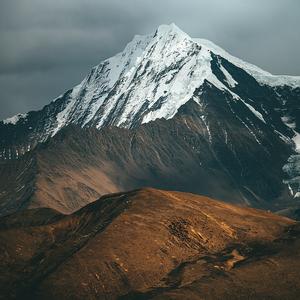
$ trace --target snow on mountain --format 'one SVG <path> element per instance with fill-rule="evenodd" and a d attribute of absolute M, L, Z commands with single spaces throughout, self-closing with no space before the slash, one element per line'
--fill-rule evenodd
<path fill-rule="evenodd" d="M 95 66 L 82 82 L 55 99 L 39 111 L 17 116 L 0 122 L 0 160 L 18 159 L 38 144 L 54 136 L 68 125 L 75 124 L 84 128 L 101 128 L 114 126 L 144 131 L 144 128 L 158 127 L 158 140 L 164 140 L 163 130 L 169 129 L 171 137 L 165 145 L 163 154 L 179 142 L 178 135 L 184 134 L 179 149 L 188 149 L 182 157 L 189 157 L 190 148 L 195 151 L 194 155 L 197 159 L 202 155 L 200 166 L 208 166 L 209 170 L 221 167 L 220 172 L 239 185 L 246 203 L 251 202 L 279 198 L 292 198 L 300 196 L 300 157 L 297 153 L 300 143 L 300 77 L 282 76 L 275 76 L 253 65 L 234 57 L 210 41 L 192 38 L 178 28 L 175 24 L 159 26 L 155 32 L 146 36 L 136 35 L 123 51 Z M 176 116 L 171 122 L 159 122 L 138 128 L 143 124 L 160 119 L 171 119 Z M 211 159 L 207 158 L 208 153 L 213 153 Z M 172 157 L 179 154 L 175 152 Z"/>
<path fill-rule="evenodd" d="M 123 127 L 132 127 L 136 119 L 140 118 L 141 123 L 146 123 L 159 118 L 172 118 L 181 106 L 191 98 L 195 91 L 206 79 L 222 90 L 229 90 L 225 85 L 216 78 L 211 68 L 211 52 L 224 57 L 234 64 L 244 69 L 256 78 L 261 84 L 300 86 L 300 81 L 299 77 L 274 76 L 254 66 L 233 57 L 223 50 L 209 41 L 192 38 L 178 28 L 174 23 L 170 25 L 161 25 L 154 34 L 143 36 L 135 36 L 132 42 L 127 45 L 124 51 L 96 66 L 84 81 L 73 90 L 72 96 L 66 108 L 58 115 L 57 124 L 52 133 L 53 136 L 62 127 L 81 118 L 83 113 L 85 114 L 81 126 L 91 125 L 100 128 L 107 124 Z M 237 83 L 222 65 L 221 69 L 224 74 L 230 87 L 234 87 Z"/>
<path fill-rule="evenodd" d="M 14 125 L 21 119 L 25 119 L 27 117 L 27 113 L 22 114 L 20 113 L 16 115 L 11 117 L 4 120 L 3 121 L 4 124 L 10 124 Z"/>
<path fill-rule="evenodd" d="M 205 86 L 209 85 L 216 88 L 222 95 L 224 103 L 229 106 L 232 112 L 255 139 L 261 145 L 256 133 L 256 123 L 262 123 L 267 125 L 283 139 L 290 143 L 292 132 L 297 133 L 297 129 L 290 129 L 288 125 L 283 122 L 279 123 L 278 119 L 286 114 L 289 118 L 289 112 L 275 113 L 279 116 L 271 116 L 274 112 L 274 108 L 278 111 L 282 111 L 286 95 L 281 94 L 280 89 L 289 88 L 288 94 L 300 87 L 300 77 L 282 76 L 275 76 L 255 66 L 234 57 L 208 40 L 192 38 L 173 24 L 159 26 L 154 33 L 147 35 L 136 35 L 123 51 L 95 66 L 82 82 L 56 99 L 39 111 L 26 114 L 20 114 L 0 122 L 0 133 L 2 137 L 2 147 L 0 151 L 1 156 L 7 159 L 7 153 L 16 153 L 16 157 L 27 151 L 22 149 L 33 149 L 36 144 L 56 135 L 60 130 L 70 124 L 76 124 L 82 127 L 95 127 L 99 129 L 108 126 L 131 128 L 162 118 L 169 119 L 173 117 L 183 105 L 192 99 L 202 107 L 202 96 L 197 92 Z M 266 95 L 271 88 L 273 100 L 269 100 L 265 104 L 261 92 Z M 247 114 L 242 117 L 236 109 L 241 110 L 240 105 L 247 110 Z M 230 95 L 232 99 L 229 103 L 226 95 Z M 203 111 L 203 120 L 207 119 Z M 270 101 L 272 105 L 277 107 L 270 108 Z M 257 93 L 256 98 L 251 93 Z M 250 81 L 253 86 L 249 88 Z M 264 91 L 258 91 L 262 87 Z"/>
<path fill-rule="evenodd" d="M 65 109 L 59 114 L 57 125 L 53 132 L 53 135 L 64 125 L 70 121 L 80 117 L 81 113 L 88 111 L 84 118 L 82 125 L 88 125 L 91 121 L 98 129 L 108 122 L 112 125 L 123 127 L 131 127 L 135 119 L 141 117 L 141 124 L 160 118 L 172 118 L 178 109 L 192 97 L 194 90 L 202 84 L 205 78 L 212 75 L 210 67 L 210 54 L 207 49 L 203 49 L 186 34 L 173 24 L 160 26 L 155 33 L 148 36 L 136 36 L 126 47 L 123 52 L 106 60 L 92 70 L 91 74 L 78 86 L 73 90 L 71 99 Z M 78 100 L 80 104 L 78 110 Z"/>
<path fill-rule="evenodd" d="M 275 76 L 257 67 L 232 56 L 222 49 L 211 42 L 203 39 L 194 39 L 182 31 L 174 24 L 159 26 L 155 33 L 143 36 L 136 35 L 123 51 L 97 65 L 83 81 L 74 88 L 62 108 L 57 114 L 55 120 L 48 127 L 49 135 L 53 136 L 62 128 L 71 123 L 76 123 L 82 126 L 93 126 L 100 128 L 106 125 L 113 125 L 121 127 L 131 127 L 138 123 L 146 123 L 159 118 L 172 118 L 181 106 L 191 99 L 196 88 L 200 87 L 206 79 L 220 89 L 229 91 L 235 98 L 239 98 L 231 89 L 238 84 L 224 66 L 219 66 L 226 79 L 228 87 L 217 78 L 213 72 L 211 66 L 212 54 L 220 55 L 236 66 L 245 70 L 261 83 L 273 86 L 288 85 L 292 87 L 300 86 L 300 77 L 282 76 Z M 3 122 L 16 124 L 20 118 L 15 116 Z M 256 112 L 247 105 L 262 120 L 261 114 Z M 55 102 L 60 100 L 65 96 L 63 95 L 54 100 Z"/>
<path fill-rule="evenodd" d="M 295 130 L 296 128 L 296 123 L 291 121 L 289 117 L 285 116 L 283 118 L 282 116 L 282 121 L 292 130 L 294 135 L 292 139 L 295 145 L 295 150 L 296 154 L 294 154 L 289 157 L 287 162 L 283 167 L 284 172 L 288 175 L 289 178 L 284 180 L 284 182 L 288 185 L 291 195 L 295 198 L 299 198 L 300 196 L 300 134 Z"/>
<path fill-rule="evenodd" d="M 286 85 L 295 88 L 300 86 L 300 76 L 277 75 L 273 75 L 270 73 L 250 63 L 244 61 L 238 58 L 233 56 L 223 49 L 212 42 L 208 40 L 204 39 L 195 38 L 193 40 L 201 45 L 206 47 L 210 49 L 214 53 L 221 56 L 229 61 L 233 64 L 242 69 L 246 71 L 256 79 L 259 83 L 275 87 L 278 86 L 282 86 Z"/>

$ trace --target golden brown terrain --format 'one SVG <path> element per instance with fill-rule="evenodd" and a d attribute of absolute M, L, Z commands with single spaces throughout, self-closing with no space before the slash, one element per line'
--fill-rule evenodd
<path fill-rule="evenodd" d="M 295 221 L 263 211 L 235 206 L 193 194 L 158 190 L 148 188 L 125 193 L 107 195 L 70 215 L 63 215 L 50 209 L 42 208 L 24 211 L 0 219 L 0 281 L 1 299 L 178 299 L 300 299 L 300 226 Z"/>

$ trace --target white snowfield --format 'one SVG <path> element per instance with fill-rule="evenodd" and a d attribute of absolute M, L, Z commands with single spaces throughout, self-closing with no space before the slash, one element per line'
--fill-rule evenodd
<path fill-rule="evenodd" d="M 293 88 L 300 86 L 300 77 L 284 76 L 275 76 L 257 67 L 232 56 L 224 50 L 207 40 L 192 38 L 181 30 L 174 24 L 162 25 L 152 34 L 143 36 L 137 35 L 125 48 L 122 52 L 102 62 L 92 69 L 91 73 L 78 85 L 73 89 L 72 93 L 62 111 L 57 114 L 55 123 L 49 126 L 50 135 L 54 136 L 60 129 L 69 124 L 81 122 L 82 127 L 92 124 L 100 129 L 109 120 L 110 124 L 121 127 L 131 127 L 134 121 L 143 111 L 141 123 L 146 123 L 159 118 L 169 119 L 175 115 L 180 107 L 193 97 L 194 92 L 206 80 L 221 90 L 227 90 L 235 99 L 243 100 L 230 89 L 238 84 L 222 64 L 220 68 L 226 79 L 228 86 L 224 85 L 213 73 L 211 67 L 212 53 L 219 55 L 238 67 L 243 69 L 255 78 L 259 83 L 274 86 L 288 85 Z M 16 124 L 22 118 L 27 116 L 17 115 L 2 122 Z M 248 104 L 243 101 L 246 105 L 261 121 L 265 122 L 261 114 Z M 54 102 L 64 97 L 60 95 Z"/>
<path fill-rule="evenodd" d="M 10 124 L 14 125 L 21 119 L 25 119 L 27 117 L 27 113 L 22 114 L 20 113 L 16 115 L 11 117 L 4 120 L 3 121 L 4 124 Z"/>

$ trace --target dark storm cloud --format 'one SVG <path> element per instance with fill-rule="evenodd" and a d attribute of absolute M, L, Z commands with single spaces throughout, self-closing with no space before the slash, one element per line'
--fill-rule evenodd
<path fill-rule="evenodd" d="M 98 64 L 101 60 L 122 50 L 135 34 L 152 33 L 159 24 L 174 22 L 191 36 L 210 39 L 233 54 L 276 74 L 282 73 L 300 76 L 300 63 L 299 59 L 300 45 L 299 33 L 300 1 L 295 0 L 167 0 L 10 0 L 0 0 L 0 39 L 1 43 L 0 54 L 0 119 L 16 113 L 39 108 L 69 88 L 80 82 L 92 66 Z"/>

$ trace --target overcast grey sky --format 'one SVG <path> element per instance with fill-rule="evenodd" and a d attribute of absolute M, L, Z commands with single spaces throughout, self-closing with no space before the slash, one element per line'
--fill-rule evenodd
<path fill-rule="evenodd" d="M 300 0 L 132 0 L 0 0 L 0 120 L 16 113 L 40 108 L 57 96 L 81 81 L 91 68 L 102 60 L 122 50 L 135 34 L 146 34 L 154 31 L 158 25 L 173 22 L 191 36 L 209 39 L 224 48 L 232 54 L 257 65 L 275 74 L 300 75 Z"/>

